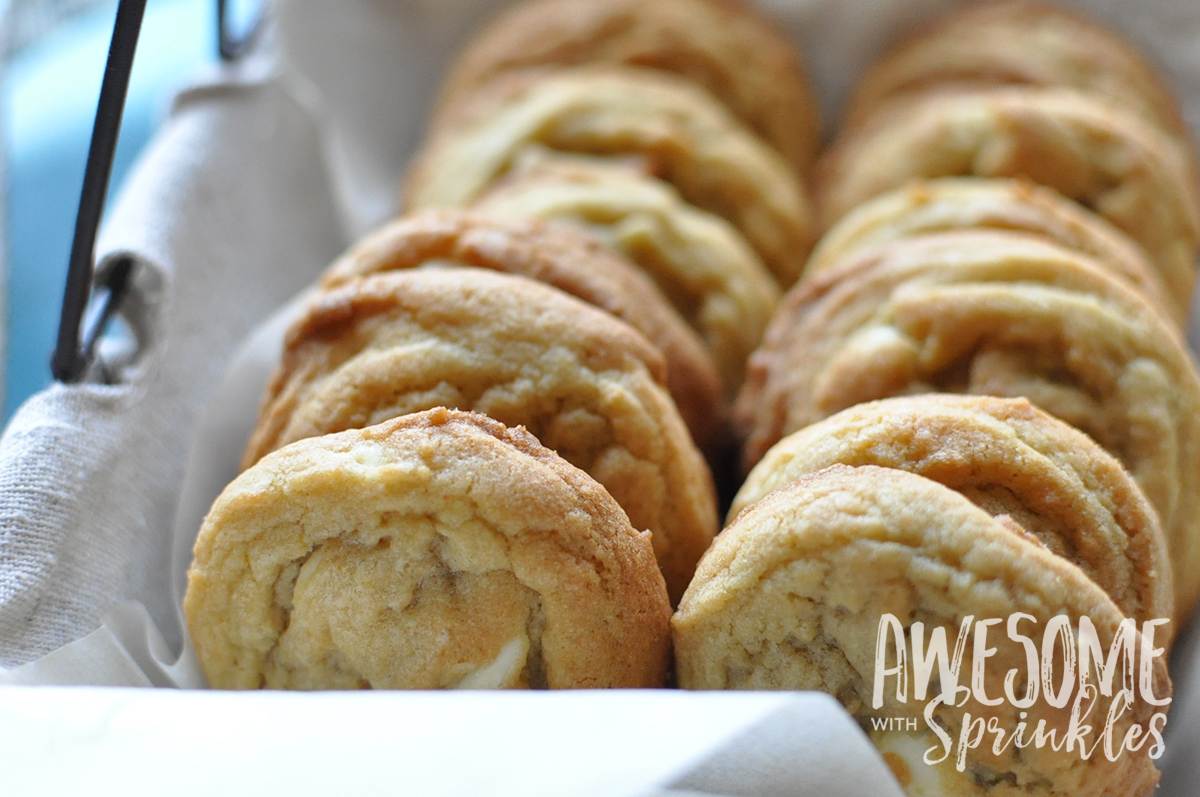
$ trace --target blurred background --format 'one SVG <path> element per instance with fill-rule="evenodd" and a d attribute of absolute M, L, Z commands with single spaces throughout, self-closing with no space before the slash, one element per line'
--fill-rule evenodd
<path fill-rule="evenodd" d="M 49 361 L 56 338 L 66 271 L 88 147 L 117 4 L 116 0 L 0 0 L 2 44 L 2 154 L 0 174 L 6 187 L 0 212 L 3 246 L 0 250 L 0 387 L 3 397 L 1 427 L 27 397 L 51 383 Z M 139 152 L 169 109 L 170 99 L 177 90 L 217 60 L 215 0 L 148 0 L 134 65 L 109 194 L 111 198 Z"/>

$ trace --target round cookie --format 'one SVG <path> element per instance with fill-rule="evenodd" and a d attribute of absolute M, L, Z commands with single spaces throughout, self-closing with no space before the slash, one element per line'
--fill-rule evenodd
<path fill-rule="evenodd" d="M 1177 139 L 1183 151 L 1190 152 L 1192 143 L 1178 106 L 1157 70 L 1120 35 L 1081 15 L 1066 9 L 1026 0 L 1003 0 L 973 4 L 943 17 L 906 39 L 872 66 L 860 81 L 849 104 L 848 118 L 860 119 L 890 97 L 921 91 L 941 85 L 977 86 L 1018 85 L 1072 88 L 1127 109 Z"/>
<path fill-rule="evenodd" d="M 1132 114 L 1072 91 L 1020 87 L 971 92 L 931 92 L 886 104 L 861 125 L 847 131 L 817 165 L 816 190 L 823 227 L 829 227 L 852 208 L 873 197 L 917 179 L 950 176 L 1023 177 L 1049 187 L 1091 209 L 1131 237 L 1151 255 L 1170 295 L 1191 297 L 1195 282 L 1197 249 L 1200 244 L 1200 212 L 1195 185 L 1173 159 L 1168 140 L 1156 129 Z"/>
<path fill-rule="evenodd" d="M 299 439 L 375 424 L 387 419 L 440 406 L 481 412 L 509 426 L 523 425 L 543 443 L 605 486 L 639 529 L 648 529 L 672 599 L 677 600 L 718 526 L 712 477 L 663 385 L 665 370 L 660 352 L 627 324 L 556 289 L 522 277 L 469 268 L 385 271 L 319 294 L 288 334 L 281 365 L 268 387 L 259 421 L 243 461 L 247 467 L 269 451 Z"/>
<path fill-rule="evenodd" d="M 779 35 L 747 5 L 716 0 L 531 0 L 508 9 L 490 23 L 460 55 L 443 88 L 440 104 L 447 107 L 477 91 L 497 75 L 526 68 L 604 64 L 634 66 L 674 73 L 708 90 L 768 143 L 772 144 L 800 175 L 808 171 L 819 144 L 819 123 L 816 99 L 792 44 Z"/>
<path fill-rule="evenodd" d="M 1136 244 L 1103 219 L 1052 190 L 1026 181 L 967 177 L 921 180 L 870 199 L 843 216 L 823 237 L 809 259 L 805 276 L 836 265 L 838 261 L 870 246 L 927 233 L 979 228 L 1020 231 L 1086 254 L 1139 289 L 1152 303 L 1163 308 L 1183 328 L 1188 318 L 1191 296 L 1177 295 L 1170 299 L 1155 268 Z"/>
<path fill-rule="evenodd" d="M 751 472 L 733 502 L 729 518 L 779 488 L 804 475 L 835 465 L 888 467 L 915 473 L 955 490 L 1022 535 L 1071 562 L 1107 593 L 1123 614 L 1141 621 L 1173 617 L 1173 589 L 1165 539 L 1153 509 L 1121 465 L 1088 437 L 1023 400 L 985 396 L 927 395 L 859 404 L 794 433 L 773 446 Z M 1168 640 L 1173 628 L 1159 629 Z"/>
<path fill-rule="evenodd" d="M 474 206 L 480 213 L 503 218 L 534 218 L 570 224 L 586 230 L 649 275 L 706 343 L 731 395 L 740 387 L 749 354 L 757 347 L 781 296 L 777 284 L 752 250 L 726 221 L 686 204 L 670 186 L 657 179 L 599 158 L 537 157 L 497 185 Z"/>
<path fill-rule="evenodd" d="M 1023 645 L 1008 634 L 1010 623 L 1040 651 L 1042 638 L 1054 616 L 1065 616 L 1074 630 L 1088 617 L 1105 654 L 1124 617 L 1110 599 L 1075 567 L 1016 533 L 954 491 L 911 473 L 883 468 L 835 466 L 792 482 L 743 512 L 706 553 L 673 621 L 678 681 L 684 689 L 816 689 L 834 695 L 861 724 L 909 794 L 1003 797 L 1022 795 L 1151 795 L 1159 777 L 1146 742 L 1112 760 L 1098 746 L 1108 712 L 1124 693 L 1116 676 L 1109 694 L 1096 696 L 1082 740 L 1092 754 L 1085 760 L 1077 744 L 1065 746 L 1073 701 L 1082 693 L 1077 679 L 1067 692 L 1061 657 L 1050 683 L 1064 694 L 1064 708 L 1056 708 L 1041 688 L 1026 708 L 1013 705 L 1040 681 Z M 894 666 L 896 634 L 906 641 L 906 661 L 915 658 L 915 623 L 921 623 L 927 641 L 943 630 L 951 653 L 965 619 L 972 618 L 959 674 L 933 666 L 927 692 L 917 692 L 921 680 L 912 666 L 903 700 L 898 697 L 897 675 L 885 675 L 876 701 L 877 642 L 884 627 L 884 665 Z M 1139 689 L 1113 723 L 1112 748 L 1117 750 L 1133 727 L 1162 732 L 1167 709 L 1149 701 L 1169 699 L 1171 687 L 1161 655 L 1147 672 L 1151 696 Z M 1030 743 L 1037 728 L 1055 733 L 1056 745 Z M 973 665 L 982 647 L 993 655 L 983 660 L 976 688 Z M 999 619 L 981 639 L 979 621 Z M 964 733 L 979 744 L 972 750 L 960 745 Z M 1012 669 L 1019 680 L 1006 689 L 1005 676 Z M 1143 640 L 1133 631 L 1134 651 Z"/>
<path fill-rule="evenodd" d="M 735 404 L 735 419 L 747 437 L 744 462 L 747 469 L 783 436 L 861 402 L 901 395 L 938 392 L 1021 397 L 1088 434 L 1126 466 L 1158 512 L 1175 569 L 1176 611 L 1182 621 L 1200 595 L 1200 378 L 1177 332 L 1137 293 L 1075 253 L 1016 234 L 980 231 L 946 233 L 893 242 L 864 252 L 796 287 L 785 299 L 759 351 L 752 358 L 745 387 Z"/>
<path fill-rule="evenodd" d="M 673 184 L 687 202 L 730 221 L 742 233 L 782 285 L 791 285 L 801 270 L 812 241 L 812 222 L 803 186 L 781 158 L 706 92 L 673 75 L 644 69 L 583 67 L 574 69 L 503 75 L 456 109 L 433 134 L 409 175 L 404 204 L 410 209 L 463 206 L 472 202 L 512 168 L 523 152 L 536 145 L 558 151 L 611 156 L 640 156 L 654 174 Z"/>
<path fill-rule="evenodd" d="M 539 444 L 533 436 L 480 415 L 437 409 L 362 429 L 301 441 L 267 456 L 232 482 L 215 502 L 198 535 L 184 605 L 189 631 L 211 687 L 221 688 L 358 689 L 663 687 L 670 661 L 669 604 L 647 533 L 635 531 L 618 505 L 594 480 Z"/>
<path fill-rule="evenodd" d="M 453 209 L 427 211 L 389 223 L 363 239 L 336 261 L 322 277 L 321 286 L 328 289 L 372 273 L 438 265 L 461 265 L 526 276 L 562 290 L 627 322 L 663 351 L 667 365 L 667 386 L 697 445 L 711 457 L 723 452 L 729 440 L 728 403 L 716 365 L 697 334 L 687 326 L 653 284 L 622 258 L 615 256 L 587 235 L 534 220 L 502 219 L 489 214 Z"/>

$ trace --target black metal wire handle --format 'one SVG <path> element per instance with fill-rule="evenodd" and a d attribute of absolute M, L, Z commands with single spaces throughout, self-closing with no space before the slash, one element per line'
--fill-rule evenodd
<path fill-rule="evenodd" d="M 130 265 L 113 270 L 123 272 L 120 279 L 111 281 L 94 323 L 89 325 L 88 336 L 81 340 L 80 331 L 92 287 L 95 238 L 103 210 L 137 41 L 145 8 L 145 0 L 120 0 L 98 105 L 85 171 L 69 264 L 56 349 L 51 360 L 51 370 L 57 381 L 74 382 L 81 378 L 90 363 L 97 337 L 117 309 L 127 287 Z"/>
<path fill-rule="evenodd" d="M 240 37 L 232 31 L 228 18 L 227 0 L 217 0 L 218 51 L 223 60 L 230 61 L 240 58 L 253 46 L 261 29 L 264 16 L 261 5 L 257 15 L 245 33 Z"/>
<path fill-rule="evenodd" d="M 147 0 L 119 0 L 87 161 L 71 251 L 56 347 L 51 360 L 51 371 L 56 380 L 66 383 L 77 382 L 85 375 L 94 358 L 96 343 L 115 314 L 128 291 L 133 262 L 125 257 L 112 264 L 102 283 L 94 285 L 95 241 L 103 211 L 135 53 Z M 238 37 L 230 30 L 226 0 L 217 0 L 218 51 L 223 60 L 232 61 L 244 55 L 253 44 L 262 26 L 263 16 L 261 11 L 244 36 Z M 89 298 L 95 292 L 95 299 L 89 310 Z"/>

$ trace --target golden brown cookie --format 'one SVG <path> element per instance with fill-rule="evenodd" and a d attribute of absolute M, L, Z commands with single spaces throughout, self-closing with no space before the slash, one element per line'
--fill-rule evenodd
<path fill-rule="evenodd" d="M 502 75 L 457 109 L 432 136 L 409 174 L 404 203 L 410 209 L 463 206 L 472 202 L 513 167 L 523 152 L 536 144 L 551 150 L 610 156 L 640 156 L 653 173 L 676 186 L 685 201 L 728 220 L 739 229 L 782 285 L 790 285 L 799 273 L 812 242 L 810 211 L 802 184 L 780 157 L 705 91 L 671 74 L 643 69 L 594 67 Z"/>
<path fill-rule="evenodd" d="M 705 341 L 731 396 L 740 388 L 748 355 L 757 347 L 781 295 L 770 273 L 738 233 L 724 220 L 686 204 L 667 183 L 603 159 L 539 156 L 488 192 L 474 208 L 484 214 L 506 218 L 534 218 L 564 223 L 586 230 L 648 274 Z"/>
<path fill-rule="evenodd" d="M 653 545 L 673 600 L 677 600 L 718 526 L 712 477 L 663 385 L 665 369 L 660 352 L 629 325 L 558 290 L 525 278 L 475 268 L 391 271 L 362 278 L 319 295 L 288 334 L 282 362 L 268 388 L 258 426 L 243 459 L 247 466 L 268 452 L 298 439 L 375 424 L 387 419 L 439 406 L 482 412 L 509 426 L 523 425 L 543 443 L 603 484 L 627 513 L 635 527 L 653 532 Z"/>
<path fill-rule="evenodd" d="M 1160 776 L 1150 758 L 1152 726 L 1161 736 L 1168 708 L 1150 703 L 1170 698 L 1171 687 L 1162 655 L 1149 661 L 1147 690 L 1134 688 L 1132 702 L 1120 712 L 1123 692 L 1117 675 L 1107 693 L 1096 696 L 1080 739 L 1091 754 L 1084 760 L 1077 743 L 1065 745 L 1074 701 L 1083 691 L 1074 672 L 1067 681 L 1060 657 L 1049 682 L 1063 698 L 1059 709 L 1041 687 L 1025 709 L 1014 706 L 1039 685 L 1038 659 L 1053 618 L 1062 615 L 1076 632 L 1087 617 L 1105 654 L 1124 617 L 1110 599 L 1077 568 L 1020 535 L 954 491 L 916 475 L 892 469 L 835 466 L 792 482 L 746 510 L 719 536 L 703 559 L 673 621 L 678 679 L 682 688 L 819 690 L 834 695 L 861 724 L 909 794 L 1001 797 L 1098 795 L 1150 797 Z M 913 665 L 917 623 L 921 624 L 923 651 L 937 633 L 944 633 L 950 654 L 968 617 L 964 654 L 958 674 L 934 664 L 926 692 Z M 1100 746 L 1106 718 L 1114 705 L 1118 710 L 1111 733 L 1114 752 L 1137 724 L 1143 743 L 1111 760 Z M 897 635 L 904 640 L 909 673 L 901 701 L 896 676 L 877 666 L 877 641 L 882 635 L 886 668 L 894 668 Z M 1030 743 L 1037 728 L 1055 733 L 1056 745 Z M 973 665 L 985 650 L 992 655 L 981 659 L 977 686 Z M 973 750 L 960 744 L 964 733 L 978 744 Z M 1015 632 L 1035 650 L 1031 659 Z M 1139 633 L 1132 631 L 1134 650 L 1141 650 Z M 1016 681 L 1006 686 L 1006 674 L 1015 669 Z M 1091 688 L 1098 684 L 1092 664 Z"/>
<path fill-rule="evenodd" d="M 850 102 L 848 117 L 861 119 L 888 98 L 946 84 L 982 87 L 1012 84 L 1076 89 L 1133 112 L 1177 139 L 1183 150 L 1191 150 L 1191 141 L 1177 104 L 1157 70 L 1121 36 L 1090 19 L 1066 9 L 1028 0 L 1003 0 L 973 4 L 941 18 L 899 44 L 865 73 Z"/>
<path fill-rule="evenodd" d="M 1074 564 L 1109 595 L 1122 613 L 1140 621 L 1173 617 L 1173 589 L 1165 539 L 1153 509 L 1125 469 L 1090 438 L 1021 399 L 1004 399 L 987 396 L 925 395 L 859 404 L 794 433 L 773 446 L 751 472 L 732 504 L 730 518 L 775 490 L 804 475 L 837 464 L 852 466 L 870 465 L 910 471 L 956 490 L 1013 530 Z M 1164 643 L 1170 639 L 1172 628 L 1161 628 Z"/>
<path fill-rule="evenodd" d="M 1016 234 L 996 232 L 955 232 L 898 241 L 859 253 L 841 266 L 807 280 L 787 295 L 761 349 L 752 358 L 745 388 L 735 404 L 735 419 L 748 436 L 744 461 L 748 468 L 782 437 L 858 403 L 899 395 L 944 392 L 1029 398 L 1036 406 L 1086 432 L 1125 465 L 1158 512 L 1173 562 L 1178 616 L 1184 618 L 1200 594 L 1200 378 L 1177 332 L 1136 292 L 1075 253 Z"/>
<path fill-rule="evenodd" d="M 489 24 L 461 54 L 443 88 L 441 105 L 452 105 L 502 73 L 528 68 L 601 64 L 634 66 L 675 73 L 706 89 L 781 153 L 800 175 L 809 169 L 819 142 L 817 103 L 794 47 L 746 4 L 717 0 L 531 0 L 507 10 Z"/>
<path fill-rule="evenodd" d="M 322 288 L 333 288 L 361 276 L 379 272 L 440 265 L 463 265 L 525 276 L 553 286 L 625 320 L 661 349 L 667 360 L 667 386 L 699 448 L 712 456 L 723 449 L 728 439 L 728 406 L 718 370 L 703 342 L 674 311 L 653 284 L 622 258 L 617 257 L 586 235 L 533 220 L 504 220 L 492 215 L 454 209 L 426 211 L 390 223 L 364 238 L 334 263 L 321 279 Z"/>
<path fill-rule="evenodd" d="M 539 444 L 532 435 L 476 414 L 437 409 L 362 429 L 301 441 L 267 456 L 232 482 L 215 502 L 197 537 L 184 607 L 191 636 L 210 685 L 219 688 L 351 689 L 362 688 L 552 688 L 664 686 L 670 659 L 669 603 L 647 533 L 635 531 L 614 499 L 591 478 Z"/>
<path fill-rule="evenodd" d="M 1049 187 L 1091 209 L 1129 235 L 1152 256 L 1170 295 L 1191 297 L 1195 281 L 1197 248 L 1200 243 L 1200 212 L 1195 185 L 1173 159 L 1167 138 L 1133 114 L 1071 91 L 1021 87 L 964 93 L 931 92 L 886 104 L 860 126 L 848 130 L 817 166 L 816 189 L 821 217 L 826 228 L 858 204 L 916 179 L 948 176 L 1023 177 Z"/>
<path fill-rule="evenodd" d="M 1135 286 L 1152 302 L 1173 318 L 1181 328 L 1186 324 L 1192 296 L 1176 295 L 1169 298 L 1155 268 L 1136 244 L 1100 217 L 1050 189 L 1024 181 L 967 177 L 923 180 L 872 198 L 850 211 L 824 235 L 811 256 L 805 274 L 810 274 L 835 265 L 839 260 L 869 246 L 916 235 L 960 229 L 997 229 L 1023 232 L 1086 254 Z"/>

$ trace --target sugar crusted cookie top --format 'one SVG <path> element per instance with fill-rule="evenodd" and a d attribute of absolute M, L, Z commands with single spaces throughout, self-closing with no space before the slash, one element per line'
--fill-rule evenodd
<path fill-rule="evenodd" d="M 376 688 L 626 686 L 661 685 L 669 653 L 666 629 L 669 607 L 647 535 L 633 530 L 621 509 L 599 485 L 519 429 L 508 429 L 484 416 L 438 409 L 363 429 L 301 441 L 269 455 L 230 484 L 216 501 L 198 536 L 184 605 L 192 637 L 211 685 L 224 688 Z"/>

